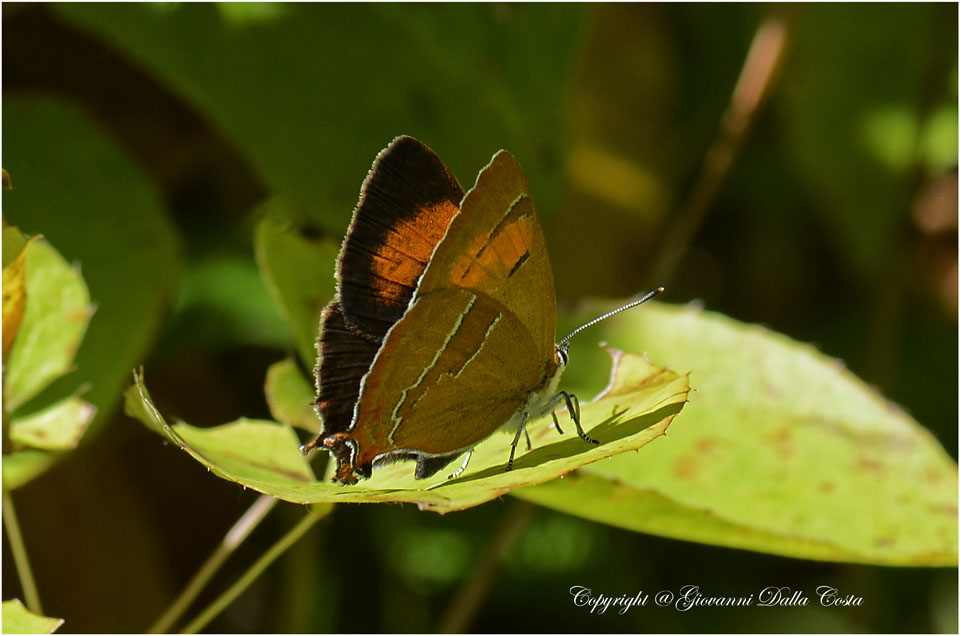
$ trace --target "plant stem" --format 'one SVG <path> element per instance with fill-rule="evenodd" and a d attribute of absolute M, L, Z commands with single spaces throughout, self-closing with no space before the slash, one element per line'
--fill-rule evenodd
<path fill-rule="evenodd" d="M 497 573 L 511 549 L 532 517 L 535 509 L 534 505 L 522 500 L 516 500 L 487 546 L 478 566 L 469 579 L 462 585 L 439 623 L 436 633 L 464 633 L 472 622 L 477 612 L 489 594 Z"/>
<path fill-rule="evenodd" d="M 712 205 L 740 150 L 752 123 L 769 93 L 775 77 L 783 62 L 794 7 L 788 5 L 776 9 L 774 14 L 764 20 L 757 29 L 740 74 L 720 123 L 718 132 L 703 158 L 698 175 L 686 197 L 679 206 L 673 223 L 664 237 L 654 267 L 653 280 L 665 285 L 669 283 L 692 238 Z"/>
<path fill-rule="evenodd" d="M 39 616 L 43 615 L 40 599 L 30 564 L 10 493 L 4 490 L 2 494 L 2 514 L 11 550 L 20 581 L 26 605 L 29 611 Z"/>
<path fill-rule="evenodd" d="M 193 634 L 202 629 L 228 606 L 259 577 L 262 572 L 280 556 L 319 520 L 325 516 L 330 510 L 330 506 L 318 506 L 314 505 L 304 518 L 276 543 L 249 568 L 240 578 L 197 617 L 184 628 L 181 633 L 188 634 Z"/>
<path fill-rule="evenodd" d="M 268 495 L 261 495 L 231 528 L 214 551 L 203 564 L 180 594 L 164 613 L 147 629 L 149 634 L 167 633 L 195 599 L 224 562 L 249 535 L 275 505 L 278 500 Z"/>

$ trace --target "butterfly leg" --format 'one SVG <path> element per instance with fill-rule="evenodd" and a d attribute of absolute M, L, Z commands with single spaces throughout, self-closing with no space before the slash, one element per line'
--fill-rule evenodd
<path fill-rule="evenodd" d="M 551 412 L 552 417 L 554 422 L 554 426 L 555 428 L 559 434 L 563 435 L 563 432 L 559 424 L 559 422 L 555 412 Z"/>
<path fill-rule="evenodd" d="M 599 444 L 598 441 L 586 435 L 581 425 L 580 410 L 580 405 L 577 396 L 573 394 L 562 391 L 558 394 L 563 397 L 569 414 L 575 424 L 579 437 L 588 443 Z"/>
<path fill-rule="evenodd" d="M 511 451 L 506 470 L 508 471 L 512 470 L 516 448 L 519 442 L 521 432 L 526 433 L 525 425 L 528 417 L 526 413 L 524 413 L 520 424 L 511 445 Z"/>
<path fill-rule="evenodd" d="M 462 464 L 455 472 L 448 476 L 448 479 L 455 479 L 461 475 L 465 471 L 474 451 L 472 449 L 467 452 Z"/>
<path fill-rule="evenodd" d="M 526 447 L 527 451 L 528 451 L 532 450 L 532 446 L 529 434 L 526 428 L 524 427 L 523 429 L 526 443 Z"/>

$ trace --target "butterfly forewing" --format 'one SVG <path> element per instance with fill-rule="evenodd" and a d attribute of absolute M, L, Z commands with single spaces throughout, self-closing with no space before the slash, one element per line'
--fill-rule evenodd
<path fill-rule="evenodd" d="M 338 273 L 340 301 L 347 323 L 379 341 L 407 309 L 417 284 L 438 243 L 444 235 L 463 198 L 463 190 L 438 157 L 422 143 L 410 137 L 399 137 L 379 155 L 362 187 L 360 199 L 340 255 Z"/>
<path fill-rule="evenodd" d="M 482 292 L 503 304 L 519 321 L 537 346 L 537 359 L 544 364 L 553 359 L 555 346 L 556 302 L 554 283 L 545 242 L 525 176 L 520 165 L 510 153 L 500 150 L 478 177 L 475 187 L 469 191 L 462 203 L 460 212 L 452 221 L 446 235 L 439 245 L 419 285 L 418 294 L 425 294 L 437 289 L 462 287 Z"/>

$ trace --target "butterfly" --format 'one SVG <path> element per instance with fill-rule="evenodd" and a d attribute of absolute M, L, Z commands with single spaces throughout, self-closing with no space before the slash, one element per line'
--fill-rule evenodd
<path fill-rule="evenodd" d="M 304 454 L 315 448 L 327 449 L 337 462 L 333 481 L 351 485 L 371 475 L 373 467 L 403 460 L 416 460 L 415 478 L 429 478 L 466 452 L 466 461 L 452 477 L 464 471 L 473 448 L 500 428 L 515 432 L 507 469 L 512 467 L 515 451 L 528 419 L 553 412 L 563 401 L 582 440 L 596 444 L 582 429 L 576 397 L 557 388 L 568 359 L 569 340 L 580 328 L 558 344 L 554 342 L 557 309 L 554 282 L 546 246 L 526 177 L 518 161 L 506 150 L 496 153 L 467 193 L 434 152 L 417 139 L 401 135 L 379 154 L 362 185 L 360 197 L 336 264 L 337 294 L 322 312 L 318 342 L 316 409 L 323 423 L 319 436 L 301 448 Z M 613 313 L 635 305 L 658 293 L 659 289 Z"/>

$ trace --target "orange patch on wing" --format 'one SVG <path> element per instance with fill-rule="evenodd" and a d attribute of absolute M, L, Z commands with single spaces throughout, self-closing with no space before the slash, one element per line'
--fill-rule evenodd
<path fill-rule="evenodd" d="M 459 207 L 448 200 L 434 205 L 422 207 L 417 216 L 403 223 L 385 234 L 383 242 L 378 246 L 372 261 L 372 268 L 374 275 L 373 286 L 379 296 L 395 300 L 403 298 L 403 288 L 414 286 L 426 267 L 435 247 L 442 238 Z"/>
<path fill-rule="evenodd" d="M 531 218 L 527 216 L 522 216 L 510 223 L 506 224 L 490 237 L 478 237 L 471 244 L 465 257 L 457 263 L 450 277 L 460 285 L 468 288 L 480 286 L 481 281 L 487 277 L 489 272 L 498 272 L 497 280 L 505 280 L 506 276 L 527 253 L 532 242 Z"/>

